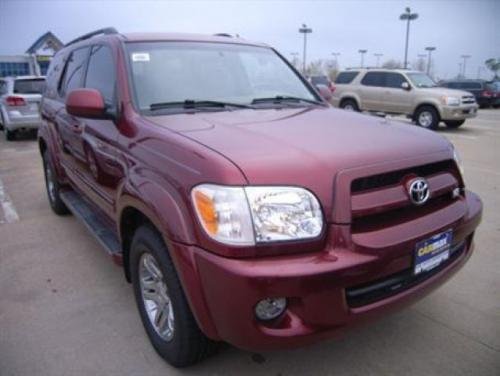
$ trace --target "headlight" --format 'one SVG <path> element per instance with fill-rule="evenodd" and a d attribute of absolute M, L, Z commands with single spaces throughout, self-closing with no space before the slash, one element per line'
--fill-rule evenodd
<path fill-rule="evenodd" d="M 192 189 L 192 198 L 198 218 L 207 234 L 214 239 L 224 243 L 238 245 L 252 245 L 258 243 L 314 238 L 320 235 L 323 227 L 323 218 L 319 202 L 312 193 L 302 188 L 292 187 L 232 187 L 204 184 Z"/>
<path fill-rule="evenodd" d="M 443 96 L 442 99 L 443 104 L 450 106 L 459 106 L 460 104 L 460 98 L 457 97 Z"/>

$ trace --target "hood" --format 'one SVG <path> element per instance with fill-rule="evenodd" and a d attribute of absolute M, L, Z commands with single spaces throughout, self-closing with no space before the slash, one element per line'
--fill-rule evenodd
<path fill-rule="evenodd" d="M 298 184 L 299 175 L 307 175 L 316 176 L 320 174 L 333 177 L 340 170 L 397 160 L 412 158 L 431 153 L 441 152 L 450 148 L 450 144 L 445 138 L 430 131 L 413 126 L 372 116 L 330 108 L 245 110 L 148 117 L 150 121 L 179 133 L 208 147 L 223 155 L 238 166 L 251 184 Z"/>
<path fill-rule="evenodd" d="M 431 88 L 419 88 L 418 90 L 419 94 L 423 93 L 436 96 L 452 96 L 456 97 L 469 96 L 474 95 L 469 92 L 463 90 L 446 88 L 442 87 L 435 87 Z"/>

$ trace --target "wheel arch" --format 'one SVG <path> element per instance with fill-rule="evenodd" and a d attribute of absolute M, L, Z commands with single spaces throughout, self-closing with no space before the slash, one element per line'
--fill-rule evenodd
<path fill-rule="evenodd" d="M 419 110 L 423 107 L 427 107 L 425 106 L 431 107 L 435 110 L 438 115 L 438 121 L 441 121 L 442 117 L 442 116 L 439 105 L 431 101 L 424 101 L 426 102 L 421 102 L 416 105 L 412 115 L 412 120 L 416 120 L 416 115 Z"/>

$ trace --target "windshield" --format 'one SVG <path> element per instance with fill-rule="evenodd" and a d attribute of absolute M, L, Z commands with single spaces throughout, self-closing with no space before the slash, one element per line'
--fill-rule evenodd
<path fill-rule="evenodd" d="M 131 68 L 132 81 L 137 104 L 142 111 L 150 110 L 152 104 L 191 101 L 216 101 L 249 105 L 255 99 L 281 96 L 302 98 L 313 101 L 318 99 L 304 84 L 294 71 L 270 48 L 233 44 L 186 42 L 150 42 L 146 43 L 127 43 L 127 51 Z"/>
<path fill-rule="evenodd" d="M 41 94 L 45 87 L 45 79 L 19 79 L 14 81 L 14 85 L 13 92 L 17 94 Z"/>
<path fill-rule="evenodd" d="M 417 87 L 422 88 L 426 88 L 435 87 L 437 86 L 435 82 L 426 74 L 422 73 L 407 73 L 407 75 L 413 84 Z"/>

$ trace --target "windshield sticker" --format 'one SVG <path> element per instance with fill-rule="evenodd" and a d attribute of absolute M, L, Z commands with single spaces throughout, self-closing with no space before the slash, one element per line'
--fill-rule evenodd
<path fill-rule="evenodd" d="M 132 61 L 135 62 L 148 62 L 150 61 L 150 57 L 149 53 L 145 52 L 140 52 L 142 53 L 132 53 Z"/>

